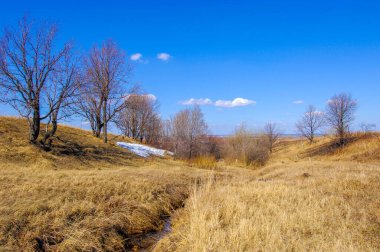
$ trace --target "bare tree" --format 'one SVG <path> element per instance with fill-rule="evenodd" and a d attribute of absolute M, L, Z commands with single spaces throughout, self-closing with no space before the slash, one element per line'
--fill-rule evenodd
<path fill-rule="evenodd" d="M 280 136 L 280 133 L 277 127 L 277 124 L 273 122 L 269 122 L 265 124 L 264 129 L 264 133 L 267 139 L 268 148 L 271 154 L 273 151 L 273 149 L 275 145 L 278 141 Z"/>
<path fill-rule="evenodd" d="M 173 146 L 173 149 L 176 156 L 181 157 L 185 157 L 189 152 L 188 144 L 189 138 L 188 136 L 190 131 L 190 115 L 191 113 L 189 109 L 188 109 L 178 112 L 171 120 L 171 134 Z"/>
<path fill-rule="evenodd" d="M 100 137 L 103 124 L 102 117 L 102 103 L 101 94 L 98 89 L 95 88 L 95 85 L 87 80 L 89 78 L 85 78 L 85 84 L 80 87 L 80 94 L 77 98 L 77 100 L 73 109 L 75 113 L 86 119 L 89 123 L 91 127 L 93 135 L 94 136 L 99 138 Z"/>
<path fill-rule="evenodd" d="M 48 87 L 44 87 L 43 91 L 45 94 L 46 103 L 50 111 L 46 125 L 46 129 L 41 142 L 45 148 L 50 149 L 52 141 L 51 138 L 55 135 L 58 127 L 58 120 L 59 120 L 72 116 L 69 107 L 75 103 L 75 98 L 78 94 L 78 90 L 82 83 L 82 76 L 79 67 L 78 60 L 68 53 L 63 58 L 61 62 L 56 67 L 56 69 L 50 77 L 51 85 Z M 51 123 L 51 129 L 49 127 Z"/>
<path fill-rule="evenodd" d="M 357 107 L 357 103 L 349 94 L 341 93 L 343 94 L 334 95 L 328 102 L 326 113 L 326 118 L 328 123 L 332 127 L 336 134 L 339 140 L 339 144 L 345 144 L 346 138 L 350 131 L 350 127 L 354 120 L 354 115 L 356 111 Z"/>
<path fill-rule="evenodd" d="M 313 143 L 316 134 L 321 130 L 324 125 L 324 116 L 322 112 L 318 111 L 317 111 L 315 107 L 311 105 L 310 104 L 306 111 L 303 115 L 299 122 L 296 123 L 296 126 L 301 135 L 309 140 L 310 143 Z"/>
<path fill-rule="evenodd" d="M 195 106 L 194 108 L 190 109 L 186 109 L 179 112 L 175 115 L 171 122 L 172 126 L 171 128 L 174 147 L 174 151 L 176 156 L 183 157 L 190 159 L 202 152 L 202 148 L 205 146 L 205 142 L 207 131 L 208 126 L 204 120 L 204 116 L 199 106 Z"/>
<path fill-rule="evenodd" d="M 35 25 L 25 17 L 19 21 L 18 29 L 10 28 L 5 29 L 4 33 L 0 41 L 0 90 L 2 93 L 0 101 L 8 104 L 18 111 L 21 116 L 27 119 L 29 126 L 29 139 L 31 143 L 35 143 L 40 133 L 40 129 L 41 121 L 53 116 L 53 114 L 58 112 L 63 102 L 63 100 L 67 98 L 68 88 L 56 84 L 52 76 L 59 73 L 61 61 L 71 52 L 71 44 L 67 43 L 60 49 L 55 48 L 55 40 L 57 29 L 54 24 L 47 23 Z"/>
<path fill-rule="evenodd" d="M 162 125 L 161 124 L 161 120 L 158 115 L 158 104 L 155 98 L 150 95 L 140 94 L 130 94 L 126 100 L 127 106 L 121 110 L 119 114 L 116 118 L 115 122 L 118 128 L 122 131 L 124 135 L 128 136 L 141 142 L 145 139 L 146 142 L 152 143 L 158 139 Z"/>
<path fill-rule="evenodd" d="M 161 147 L 162 143 L 163 133 L 163 123 L 159 115 L 154 113 L 148 122 L 145 127 L 144 133 L 144 137 L 143 138 L 145 139 L 146 143 L 154 145 L 159 146 Z"/>
<path fill-rule="evenodd" d="M 107 142 L 108 123 L 114 118 L 117 113 L 127 106 L 126 100 L 127 94 L 125 87 L 127 83 L 127 78 L 131 70 L 131 66 L 126 61 L 125 53 L 111 40 L 107 40 L 100 48 L 95 46 L 91 50 L 89 54 L 85 59 L 85 63 L 87 78 L 87 82 L 82 90 L 82 94 L 78 104 L 78 113 L 84 117 L 89 121 L 95 136 L 99 137 L 103 129 L 103 141 Z"/>

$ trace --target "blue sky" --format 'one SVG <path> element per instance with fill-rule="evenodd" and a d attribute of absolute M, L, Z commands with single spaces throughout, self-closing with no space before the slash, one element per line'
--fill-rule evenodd
<path fill-rule="evenodd" d="M 322 110 L 332 95 L 341 92 L 349 92 L 359 103 L 356 126 L 362 122 L 375 123 L 380 127 L 380 82 L 380 1 L 195 1 L 78 1 L 4 1 L 0 10 L 0 27 L 13 24 L 26 13 L 37 19 L 50 19 L 58 22 L 60 30 L 59 39 L 63 41 L 73 39 L 80 50 L 88 50 L 91 46 L 111 37 L 130 55 L 141 59 L 133 61 L 135 67 L 131 82 L 141 84 L 147 92 L 155 95 L 158 99 L 162 116 L 168 117 L 186 106 L 182 104 L 192 98 L 208 104 L 201 106 L 213 134 L 228 134 L 242 121 L 257 129 L 268 121 L 277 122 L 285 133 L 294 133 L 294 125 L 308 104 L 313 104 Z M 0 106 L 0 114 L 13 114 L 6 107 Z"/>

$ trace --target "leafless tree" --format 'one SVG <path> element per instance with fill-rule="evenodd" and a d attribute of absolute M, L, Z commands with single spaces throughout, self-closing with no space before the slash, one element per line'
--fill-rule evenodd
<path fill-rule="evenodd" d="M 150 95 L 142 94 L 130 94 L 126 100 L 127 106 L 121 110 L 119 114 L 116 118 L 115 122 L 117 126 L 125 135 L 137 140 L 143 141 L 144 140 L 148 143 L 157 143 L 159 137 L 162 125 L 161 124 L 161 120 L 158 115 L 158 104 L 155 98 Z"/>
<path fill-rule="evenodd" d="M 354 120 L 354 115 L 356 111 L 357 107 L 357 103 L 349 94 L 341 93 L 343 94 L 334 95 L 328 102 L 326 113 L 326 117 L 327 121 L 332 128 L 335 132 L 339 140 L 339 144 L 344 144 L 348 135 L 350 131 L 350 127 Z"/>
<path fill-rule="evenodd" d="M 267 139 L 267 142 L 268 148 L 271 154 L 273 151 L 273 149 L 275 145 L 278 141 L 280 137 L 280 133 L 278 129 L 277 124 L 273 122 L 269 122 L 265 124 L 264 129 L 264 133 Z"/>
<path fill-rule="evenodd" d="M 55 74 L 63 75 L 60 65 L 69 54 L 72 47 L 70 43 L 66 43 L 59 50 L 55 46 L 55 40 L 57 29 L 55 25 L 50 23 L 41 23 L 35 24 L 25 17 L 19 21 L 18 28 L 6 28 L 0 42 L 0 91 L 2 92 L 0 101 L 8 104 L 18 111 L 20 115 L 28 120 L 29 126 L 29 139 L 31 143 L 36 143 L 40 130 L 41 121 L 50 118 L 59 118 L 52 114 L 57 114 L 68 95 L 71 91 L 71 84 L 63 86 L 55 82 Z"/>
<path fill-rule="evenodd" d="M 173 148 L 176 156 L 180 157 L 184 157 L 190 159 L 202 152 L 202 149 L 205 145 L 205 141 L 207 138 L 207 129 L 208 127 L 204 119 L 204 116 L 199 106 L 195 106 L 194 108 L 190 109 L 186 109 L 179 112 L 175 115 L 171 122 L 172 126 L 171 127 L 173 143 Z"/>
<path fill-rule="evenodd" d="M 125 54 L 112 40 L 108 40 L 99 47 L 96 46 L 92 48 L 89 54 L 85 59 L 86 76 L 87 74 L 86 82 L 81 91 L 82 95 L 78 102 L 78 113 L 84 117 L 89 121 L 95 136 L 99 138 L 103 129 L 103 140 L 107 143 L 107 136 L 108 124 L 115 116 L 120 111 L 127 106 L 126 100 L 127 96 L 126 88 L 127 78 L 131 71 L 131 67 L 126 60 Z"/>
<path fill-rule="evenodd" d="M 66 118 L 72 115 L 70 108 L 75 102 L 78 91 L 82 83 L 82 77 L 77 59 L 70 54 L 68 54 L 63 57 L 62 61 L 57 64 L 56 69 L 50 77 L 51 85 L 43 89 L 46 104 L 51 112 L 47 119 L 45 131 L 41 142 L 45 148 L 50 148 L 52 142 L 51 137 L 55 136 L 58 126 L 58 120 Z"/>
<path fill-rule="evenodd" d="M 146 143 L 157 146 L 162 146 L 163 130 L 163 123 L 159 115 L 157 114 L 153 114 L 153 115 L 146 125 L 144 132 L 144 136 L 143 138 L 145 139 Z"/>
<path fill-rule="evenodd" d="M 360 125 L 361 131 L 366 134 L 370 133 L 371 132 L 375 131 L 376 127 L 376 124 L 374 124 L 362 122 Z"/>
<path fill-rule="evenodd" d="M 174 144 L 173 143 L 173 139 L 172 120 L 168 119 L 164 120 L 161 120 L 161 127 L 162 125 L 161 132 L 161 140 L 160 147 L 166 149 L 173 149 Z"/>
<path fill-rule="evenodd" d="M 73 109 L 75 113 L 86 119 L 90 124 L 93 135 L 94 136 L 99 138 L 100 137 L 103 124 L 102 117 L 102 104 L 101 94 L 98 89 L 96 89 L 94 84 L 89 82 L 86 75 L 85 82 L 80 88 L 80 94 L 77 98 L 77 100 Z"/>
<path fill-rule="evenodd" d="M 299 122 L 296 123 L 296 126 L 300 134 L 304 137 L 308 139 L 310 143 L 313 143 L 316 134 L 321 130 L 324 125 L 325 119 L 324 121 L 324 116 L 323 112 L 317 111 L 315 107 L 313 105 L 309 105 L 309 106 L 306 111 L 303 115 Z"/>

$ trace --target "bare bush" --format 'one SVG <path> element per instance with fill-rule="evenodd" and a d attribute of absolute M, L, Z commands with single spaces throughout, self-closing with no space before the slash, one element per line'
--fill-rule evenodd
<path fill-rule="evenodd" d="M 350 134 L 350 128 L 355 118 L 354 115 L 356 111 L 357 107 L 357 102 L 349 94 L 341 93 L 343 94 L 334 95 L 328 102 L 326 113 L 326 117 L 327 121 L 332 128 L 335 132 L 335 133 L 338 138 L 340 144 L 344 144 L 348 135 Z"/>
<path fill-rule="evenodd" d="M 223 157 L 228 160 L 240 161 L 246 164 L 244 165 L 264 165 L 268 161 L 269 157 L 269 152 L 267 139 L 265 135 L 259 134 L 255 134 L 247 129 L 246 125 L 242 125 L 237 128 L 232 136 L 228 137 L 223 151 Z"/>
<path fill-rule="evenodd" d="M 18 28 L 7 28 L 4 33 L 0 41 L 0 86 L 1 96 L 0 101 L 8 104 L 14 108 L 22 117 L 26 118 L 29 124 L 29 141 L 35 144 L 40 133 L 40 127 L 42 120 L 50 120 L 53 124 L 53 128 L 45 134 L 43 141 L 44 145 L 52 135 L 53 136 L 56 130 L 59 117 L 59 111 L 67 104 L 66 100 L 75 92 L 78 82 L 76 66 L 71 61 L 70 53 L 72 48 L 71 43 L 65 43 L 61 48 L 57 48 L 55 44 L 55 40 L 57 32 L 57 28 L 54 24 L 48 23 L 33 23 L 25 17 L 19 21 Z"/>
<path fill-rule="evenodd" d="M 323 113 L 319 111 L 317 111 L 315 107 L 311 105 L 310 105 L 305 112 L 299 122 L 297 122 L 296 126 L 300 134 L 304 137 L 308 139 L 310 143 L 313 143 L 316 134 L 318 134 L 323 127 L 325 122 Z"/>
<path fill-rule="evenodd" d="M 249 145 L 249 146 L 246 153 L 246 165 L 257 165 L 261 166 L 265 165 L 268 160 L 270 156 L 270 152 L 266 146 L 267 146 L 267 140 L 265 136 L 263 135 L 256 135 L 253 144 Z"/>
<path fill-rule="evenodd" d="M 272 122 L 269 122 L 265 124 L 264 129 L 264 135 L 266 136 L 268 148 L 270 152 L 271 154 L 275 145 L 278 141 L 280 137 L 280 133 L 276 123 Z"/>

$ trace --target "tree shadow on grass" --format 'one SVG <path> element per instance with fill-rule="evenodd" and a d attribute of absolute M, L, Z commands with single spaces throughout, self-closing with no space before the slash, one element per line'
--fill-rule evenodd
<path fill-rule="evenodd" d="M 329 142 L 312 148 L 305 151 L 300 154 L 303 158 L 319 156 L 327 156 L 335 154 L 339 151 L 361 139 L 363 137 L 357 136 L 351 136 L 346 138 L 342 141 L 338 139 L 333 139 L 333 140 Z"/>
<path fill-rule="evenodd" d="M 81 161 L 104 161 L 114 165 L 128 164 L 132 159 L 136 159 L 137 157 L 129 152 L 121 148 L 119 148 L 110 144 L 105 146 L 99 146 L 88 144 L 81 144 L 77 142 L 66 140 L 57 136 L 56 136 L 53 143 L 50 153 L 55 156 L 65 157 L 73 157 Z"/>

